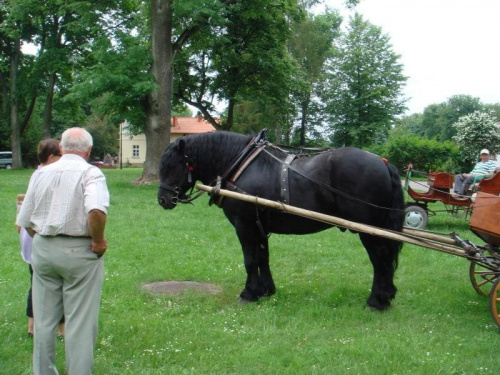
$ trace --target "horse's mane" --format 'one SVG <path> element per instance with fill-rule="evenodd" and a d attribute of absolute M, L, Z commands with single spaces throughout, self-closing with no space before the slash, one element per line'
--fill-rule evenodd
<path fill-rule="evenodd" d="M 251 140 L 251 136 L 222 131 L 206 133 L 185 137 L 187 148 L 186 153 L 190 159 L 199 161 L 206 160 L 210 160 L 210 164 L 214 166 L 219 172 L 228 167 Z"/>

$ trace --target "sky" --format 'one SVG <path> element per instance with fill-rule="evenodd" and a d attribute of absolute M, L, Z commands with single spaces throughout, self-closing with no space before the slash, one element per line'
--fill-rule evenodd
<path fill-rule="evenodd" d="M 404 66 L 404 74 L 409 77 L 403 95 L 408 98 L 406 115 L 421 113 L 428 105 L 445 102 L 452 96 L 462 94 L 480 98 L 481 102 L 485 104 L 500 103 L 500 0 L 361 0 L 359 5 L 355 8 L 367 21 L 381 28 L 383 33 L 389 36 L 394 52 L 402 56 L 400 61 Z M 348 11 L 344 6 L 344 0 L 326 0 L 325 2 L 330 8 L 340 10 L 346 23 L 353 11 Z"/>

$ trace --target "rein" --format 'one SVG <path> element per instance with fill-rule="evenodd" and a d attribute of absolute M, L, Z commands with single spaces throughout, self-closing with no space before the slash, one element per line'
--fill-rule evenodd
<path fill-rule="evenodd" d="M 162 183 L 159 183 L 159 187 L 160 187 L 173 193 L 174 194 L 171 200 L 171 202 L 175 205 L 177 205 L 177 203 L 190 203 L 205 193 L 205 192 L 200 190 L 193 194 L 194 187 L 195 186 L 191 187 L 189 194 L 185 194 L 186 198 L 181 198 L 179 197 L 180 189 L 177 185 L 177 187 L 170 186 Z"/>

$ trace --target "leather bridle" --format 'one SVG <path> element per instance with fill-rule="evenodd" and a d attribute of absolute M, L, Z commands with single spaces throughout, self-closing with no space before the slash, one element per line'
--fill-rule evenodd
<path fill-rule="evenodd" d="M 199 191 L 193 194 L 194 186 L 195 185 L 191 186 L 190 192 L 187 194 L 183 194 L 180 198 L 181 189 L 179 185 L 175 186 L 168 185 L 164 183 L 160 182 L 159 187 L 172 193 L 171 203 L 175 205 L 179 203 L 190 203 L 206 192 L 204 191 Z M 182 178 L 181 179 L 181 183 L 185 181 L 187 174 L 187 180 L 188 184 L 192 184 L 193 181 L 192 174 L 195 168 L 190 165 L 187 154 L 185 155 L 186 165 L 186 169 Z"/>

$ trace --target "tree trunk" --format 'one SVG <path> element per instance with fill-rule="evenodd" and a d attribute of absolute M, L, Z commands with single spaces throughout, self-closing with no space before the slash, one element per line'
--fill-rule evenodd
<path fill-rule="evenodd" d="M 13 51 L 10 63 L 10 113 L 11 135 L 12 159 L 12 169 L 18 169 L 22 167 L 21 146 L 21 130 L 19 118 L 19 111 L 17 99 L 17 83 L 19 64 L 21 51 L 20 50 L 20 39 L 16 38 L 13 43 Z"/>
<path fill-rule="evenodd" d="M 222 125 L 222 130 L 229 131 L 230 131 L 234 121 L 234 113 L 235 101 L 232 97 L 228 102 L 227 113 L 227 118 L 226 122 Z"/>
<path fill-rule="evenodd" d="M 9 123 L 8 118 L 9 117 L 8 112 L 9 111 L 8 94 L 7 80 L 5 76 L 1 71 L 0 73 L 1 97 L 2 106 L 1 110 L 3 120 L 4 119 L 5 123 L 1 124 L 8 126 Z"/>
<path fill-rule="evenodd" d="M 172 19 L 171 0 L 151 0 L 152 40 L 151 38 L 153 59 L 152 71 L 158 89 L 149 94 L 147 102 L 147 117 L 145 125 L 145 132 L 147 149 L 144 169 L 141 178 L 133 182 L 140 184 L 149 184 L 153 181 L 158 179 L 158 173 L 160 160 L 163 152 L 170 143 L 171 115 L 171 105 L 173 85 L 173 60 L 174 54 L 171 37 L 172 33 Z"/>
<path fill-rule="evenodd" d="M 281 130 L 282 128 L 280 123 L 278 122 L 276 126 L 276 143 L 279 144 L 283 144 L 282 138 L 282 134 Z"/>
<path fill-rule="evenodd" d="M 301 106 L 302 108 L 301 120 L 300 137 L 300 146 L 303 147 L 305 146 L 305 138 L 307 123 L 308 110 L 309 102 L 309 96 L 307 96 L 307 98 L 303 101 Z"/>
<path fill-rule="evenodd" d="M 50 75 L 49 80 L 49 84 L 47 90 L 47 97 L 45 105 L 44 114 L 43 119 L 44 117 L 43 128 L 43 139 L 51 138 L 52 109 L 53 103 L 54 89 L 57 79 L 56 73 L 55 72 Z"/>

